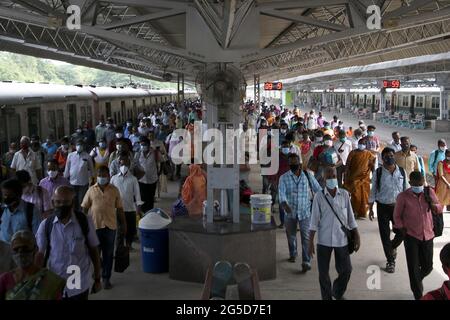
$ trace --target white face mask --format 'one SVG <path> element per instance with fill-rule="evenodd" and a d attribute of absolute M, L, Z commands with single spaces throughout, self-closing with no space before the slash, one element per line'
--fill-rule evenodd
<path fill-rule="evenodd" d="M 359 150 L 365 150 L 366 148 L 367 147 L 363 144 L 359 144 L 358 147 Z"/>
<path fill-rule="evenodd" d="M 80 153 L 83 151 L 83 146 L 81 145 L 76 145 L 76 151 Z"/>
<path fill-rule="evenodd" d="M 119 145 L 116 145 L 116 149 L 119 151 L 120 151 L 124 148 L 123 147 L 121 144 L 117 144 Z"/>
<path fill-rule="evenodd" d="M 53 179 L 58 175 L 58 171 L 48 171 L 48 176 Z"/>
<path fill-rule="evenodd" d="M 117 133 L 115 134 L 116 138 L 120 139 L 121 137 L 122 139 L 123 134 L 121 133 Z"/>
<path fill-rule="evenodd" d="M 324 142 L 325 146 L 331 147 L 333 144 L 332 140 L 327 140 Z"/>
<path fill-rule="evenodd" d="M 439 147 L 439 149 L 443 152 L 445 152 L 447 149 L 447 147 Z"/>
<path fill-rule="evenodd" d="M 120 167 L 120 172 L 124 175 L 128 172 L 129 168 L 127 166 L 123 165 L 121 166 Z"/>

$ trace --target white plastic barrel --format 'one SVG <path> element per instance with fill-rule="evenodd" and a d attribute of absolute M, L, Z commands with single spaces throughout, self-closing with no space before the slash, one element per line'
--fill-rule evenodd
<path fill-rule="evenodd" d="M 251 218 L 253 224 L 269 224 L 271 221 L 271 211 L 272 199 L 271 195 L 263 194 L 255 194 L 250 196 Z"/>

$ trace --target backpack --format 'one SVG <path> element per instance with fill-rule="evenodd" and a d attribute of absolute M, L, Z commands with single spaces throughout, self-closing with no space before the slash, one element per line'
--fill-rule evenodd
<path fill-rule="evenodd" d="M 376 186 L 378 192 L 380 189 L 380 184 L 382 173 L 382 168 L 384 167 L 380 167 L 376 169 L 376 173 L 377 181 Z M 406 175 L 405 170 L 401 167 L 400 166 L 398 167 L 403 178 L 403 191 L 407 190 L 406 189 Z"/>
<path fill-rule="evenodd" d="M 34 212 L 34 205 L 33 203 L 25 202 L 26 204 L 26 213 L 27 225 L 30 231 L 32 231 L 32 227 Z M 3 215 L 4 211 L 4 207 L 0 207 L 0 225 L 1 223 L 1 219 Z"/>
<path fill-rule="evenodd" d="M 55 217 L 54 213 L 46 219 L 45 223 L 45 227 L 44 229 L 47 241 L 47 245 L 45 255 L 44 262 L 44 266 L 47 265 L 48 260 L 50 255 L 51 247 L 51 234 L 53 227 L 53 222 Z M 89 225 L 87 217 L 88 216 L 79 211 L 75 211 L 75 215 L 78 222 L 80 226 L 82 233 L 84 237 L 86 246 L 89 248 L 88 237 L 89 229 Z"/>
<path fill-rule="evenodd" d="M 436 237 L 442 236 L 443 232 L 444 226 L 443 214 L 434 214 L 432 210 L 431 210 L 431 206 L 430 187 L 428 187 L 430 186 L 424 187 L 424 196 L 429 206 L 429 211 L 430 209 L 431 211 L 433 220 L 433 231 Z"/>

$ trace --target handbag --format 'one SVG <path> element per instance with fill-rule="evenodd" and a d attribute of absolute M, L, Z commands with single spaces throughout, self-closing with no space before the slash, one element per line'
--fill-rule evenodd
<path fill-rule="evenodd" d="M 117 241 L 118 239 L 117 247 L 115 253 L 115 258 L 114 271 L 119 273 L 123 273 L 129 266 L 130 265 L 129 248 L 124 245 L 124 239 L 123 235 L 119 235 Z"/>
<path fill-rule="evenodd" d="M 430 195 L 430 187 L 425 187 L 424 190 L 424 196 L 429 206 L 429 208 L 432 214 L 433 222 L 433 230 L 435 237 L 439 237 L 442 236 L 444 227 L 444 223 L 443 214 L 440 214 L 432 211 L 432 201 Z"/>
<path fill-rule="evenodd" d="M 347 228 L 343 223 L 335 211 L 333 206 L 331 204 L 326 196 L 324 191 L 322 191 L 323 194 L 325 199 L 332 210 L 332 211 L 338 220 L 341 225 L 341 228 L 346 235 L 348 240 L 348 248 L 349 254 L 351 254 L 356 251 L 355 250 L 356 243 L 355 242 L 355 236 L 354 231 Z"/>

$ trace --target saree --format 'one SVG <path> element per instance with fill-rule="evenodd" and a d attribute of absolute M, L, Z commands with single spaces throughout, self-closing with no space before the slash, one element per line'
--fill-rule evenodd
<path fill-rule="evenodd" d="M 186 179 L 183 185 L 182 190 L 182 199 L 188 211 L 189 216 L 194 218 L 198 217 L 202 217 L 203 211 L 203 201 L 205 201 L 207 197 L 207 182 L 206 177 L 203 171 L 199 165 L 193 164 L 189 166 L 190 175 Z"/>
<path fill-rule="evenodd" d="M 370 175 L 373 164 L 372 164 L 375 158 L 373 154 L 369 151 L 363 151 L 355 150 L 349 153 L 346 164 L 348 168 L 345 178 L 344 187 L 351 195 L 351 202 L 354 213 L 359 218 L 367 218 L 368 206 L 370 190 Z"/>
<path fill-rule="evenodd" d="M 66 280 L 60 277 L 47 269 L 41 269 L 40 271 L 16 284 L 13 288 L 7 291 L 5 296 L 6 300 L 58 300 L 62 298 L 62 294 L 65 287 Z"/>

